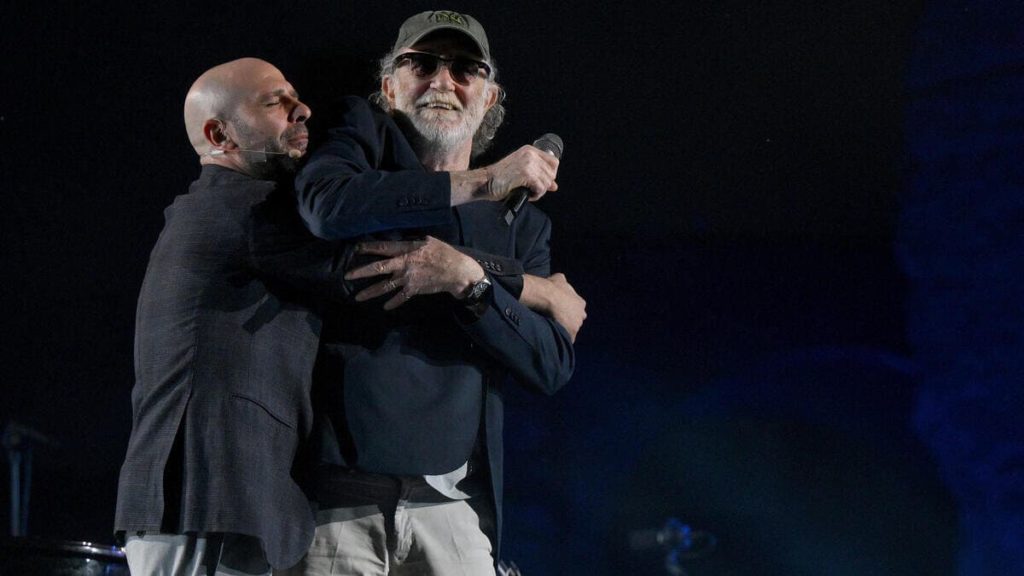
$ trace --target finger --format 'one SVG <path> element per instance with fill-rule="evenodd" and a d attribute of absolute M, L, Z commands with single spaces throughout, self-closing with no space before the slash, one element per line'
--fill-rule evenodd
<path fill-rule="evenodd" d="M 544 153 L 540 155 L 541 162 L 534 165 L 537 169 L 547 175 L 553 177 L 557 174 L 559 163 L 559 159 L 548 153 Z"/>
<path fill-rule="evenodd" d="M 530 199 L 534 201 L 544 196 L 549 190 L 554 181 L 554 180 L 539 175 L 529 182 L 528 187 L 530 190 Z"/>
<path fill-rule="evenodd" d="M 384 304 L 384 310 L 392 310 L 406 303 L 414 295 L 411 291 L 403 290 L 396 294 Z"/>
<path fill-rule="evenodd" d="M 555 157 L 551 154 L 544 154 L 543 157 L 545 164 L 544 166 L 545 170 L 553 176 L 557 173 L 560 163 L 559 159 Z"/>
<path fill-rule="evenodd" d="M 553 152 L 547 151 L 543 151 L 541 156 L 546 164 L 551 167 L 557 170 L 560 160 Z"/>
<path fill-rule="evenodd" d="M 544 197 L 547 193 L 552 192 L 557 190 L 557 185 L 555 187 L 544 191 L 539 193 L 537 193 L 531 189 L 531 193 L 528 198 L 530 202 L 535 202 L 540 199 Z"/>
<path fill-rule="evenodd" d="M 417 241 L 368 241 L 357 244 L 356 251 L 361 254 L 367 254 L 383 256 L 395 256 L 409 252 L 420 246 L 421 242 Z"/>
<path fill-rule="evenodd" d="M 558 166 L 559 158 L 551 151 L 538 148 L 534 146 L 529 146 L 532 150 L 536 151 L 538 157 L 542 159 L 546 164 L 553 166 Z"/>
<path fill-rule="evenodd" d="M 558 190 L 557 182 L 552 181 L 545 189 L 543 184 L 538 184 L 537 187 L 529 189 L 531 190 L 530 198 L 532 202 L 543 197 L 546 193 L 553 192 Z"/>
<path fill-rule="evenodd" d="M 369 278 L 386 274 L 392 273 L 400 268 L 400 262 L 398 258 L 393 258 L 385 260 L 380 260 L 348 271 L 345 275 L 345 279 L 350 280 Z"/>
<path fill-rule="evenodd" d="M 382 296 L 392 292 L 398 288 L 399 284 L 393 279 L 388 279 L 388 280 L 376 283 L 362 290 L 355 295 L 355 300 L 361 302 Z"/>

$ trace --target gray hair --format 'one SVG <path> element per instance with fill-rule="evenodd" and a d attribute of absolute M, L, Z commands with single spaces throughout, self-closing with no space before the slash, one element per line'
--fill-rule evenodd
<path fill-rule="evenodd" d="M 503 122 L 506 114 L 506 109 L 503 104 L 506 98 L 506 92 L 503 86 L 494 80 L 497 76 L 497 67 L 490 61 L 491 75 L 487 81 L 493 83 L 498 91 L 496 102 L 485 114 L 478 129 L 473 136 L 473 140 L 471 156 L 475 158 L 484 152 L 490 147 L 498 129 Z M 395 71 L 394 59 L 401 53 L 401 49 L 394 49 L 379 60 L 376 78 L 379 85 L 384 77 L 393 75 Z M 391 113 L 391 107 L 385 95 L 379 89 L 369 95 L 369 100 L 386 112 Z"/>

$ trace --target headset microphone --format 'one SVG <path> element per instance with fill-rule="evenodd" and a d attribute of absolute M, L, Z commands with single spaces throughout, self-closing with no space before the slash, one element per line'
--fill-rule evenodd
<path fill-rule="evenodd" d="M 221 149 L 212 150 L 206 154 L 209 156 L 214 156 L 223 155 L 229 152 L 246 152 L 271 155 L 286 155 L 293 159 L 298 159 L 303 155 L 303 151 L 293 148 L 285 152 L 266 151 L 262 150 L 240 149 L 225 150 Z"/>

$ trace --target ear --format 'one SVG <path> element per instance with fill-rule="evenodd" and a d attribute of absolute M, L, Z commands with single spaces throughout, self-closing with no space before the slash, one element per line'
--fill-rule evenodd
<path fill-rule="evenodd" d="M 497 102 L 499 94 L 501 90 L 500 86 L 494 82 L 487 82 L 487 99 L 485 102 L 485 110 L 490 110 Z"/>
<path fill-rule="evenodd" d="M 394 83 L 395 81 L 391 75 L 384 75 L 381 80 L 381 92 L 385 97 L 389 105 L 389 108 L 393 109 L 395 102 L 395 88 Z"/>
<path fill-rule="evenodd" d="M 232 141 L 225 131 L 226 127 L 222 121 L 215 119 L 207 119 L 203 125 L 203 133 L 206 140 L 213 149 L 220 149 Z"/>

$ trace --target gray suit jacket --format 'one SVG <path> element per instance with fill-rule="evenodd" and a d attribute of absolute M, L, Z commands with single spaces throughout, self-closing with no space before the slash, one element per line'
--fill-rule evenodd
<path fill-rule="evenodd" d="M 230 532 L 259 537 L 271 565 L 286 568 L 299 560 L 309 545 L 315 525 L 307 500 L 292 476 L 293 459 L 312 424 L 309 391 L 321 325 L 314 301 L 301 295 L 313 292 L 333 299 L 345 299 L 351 290 L 341 278 L 348 255 L 335 244 L 316 240 L 299 221 L 290 191 L 278 191 L 275 184 L 215 166 L 204 166 L 200 178 L 166 210 L 166 224 L 153 250 L 138 302 L 135 348 L 136 382 L 132 393 L 133 427 L 120 477 L 115 531 Z"/>

